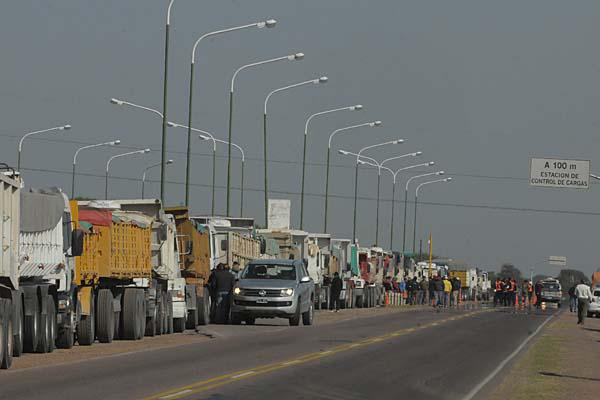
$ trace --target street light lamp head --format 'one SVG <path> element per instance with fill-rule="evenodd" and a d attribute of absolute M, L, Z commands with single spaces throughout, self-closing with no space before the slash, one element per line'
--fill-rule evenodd
<path fill-rule="evenodd" d="M 301 52 L 293 54 L 292 54 L 288 56 L 288 60 L 292 61 L 296 61 L 303 60 L 305 55 Z"/>
<path fill-rule="evenodd" d="M 174 163 L 175 162 L 171 159 L 170 159 L 168 160 L 167 160 L 166 164 L 169 165 Z"/>
<path fill-rule="evenodd" d="M 436 162 L 432 161 L 427 164 L 431 166 L 435 165 L 435 163 Z"/>
<path fill-rule="evenodd" d="M 358 160 L 358 164 L 363 165 L 367 165 L 368 163 L 362 160 Z"/>
<path fill-rule="evenodd" d="M 117 105 L 123 105 L 124 103 L 123 101 L 115 98 L 111 98 L 110 103 Z"/>
<path fill-rule="evenodd" d="M 266 27 L 268 28 L 272 28 L 276 26 L 277 22 L 275 19 L 268 19 L 268 20 L 261 22 L 260 22 L 257 24 L 258 28 L 262 28 Z"/>
<path fill-rule="evenodd" d="M 140 152 L 145 153 L 149 153 L 151 150 L 148 148 L 145 149 Z"/>
<path fill-rule="evenodd" d="M 441 170 L 443 171 L 439 171 L 435 174 L 438 175 L 444 175 L 445 173 L 445 171 Z"/>
<path fill-rule="evenodd" d="M 378 120 L 373 122 L 372 122 L 368 125 L 371 127 L 380 127 L 382 124 L 382 122 Z"/>
<path fill-rule="evenodd" d="M 421 151 L 416 151 L 418 152 L 413 153 L 413 156 L 419 156 L 423 154 Z"/>
<path fill-rule="evenodd" d="M 341 150 L 338 150 L 339 154 L 346 155 L 350 154 L 349 153 L 348 151 L 343 150 L 339 149 Z"/>
<path fill-rule="evenodd" d="M 363 109 L 363 105 L 359 104 L 352 106 L 350 108 L 351 111 L 358 111 Z"/>
<path fill-rule="evenodd" d="M 313 82 L 316 84 L 326 83 L 328 82 L 328 78 L 327 76 L 323 76 L 319 78 L 314 80 Z"/>
<path fill-rule="evenodd" d="M 203 140 L 207 140 L 212 139 L 208 136 L 200 134 L 198 137 Z"/>
<path fill-rule="evenodd" d="M 67 124 L 62 127 L 60 128 L 63 130 L 67 130 L 71 129 L 71 125 Z"/>
<path fill-rule="evenodd" d="M 122 142 L 120 140 L 116 140 L 111 142 L 110 143 L 111 146 L 118 145 Z"/>
<path fill-rule="evenodd" d="M 170 127 L 179 127 L 179 124 L 177 124 L 173 122 L 168 121 L 167 124 Z"/>
<path fill-rule="evenodd" d="M 449 182 L 452 181 L 453 178 L 451 177 L 448 178 L 447 179 L 446 177 L 445 182 Z"/>

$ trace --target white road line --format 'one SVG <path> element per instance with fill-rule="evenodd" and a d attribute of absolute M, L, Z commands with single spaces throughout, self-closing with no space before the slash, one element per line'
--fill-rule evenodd
<path fill-rule="evenodd" d="M 176 393 L 175 393 L 165 396 L 159 398 L 165 400 L 181 396 L 191 392 L 193 391 L 189 389 L 187 389 Z"/>
<path fill-rule="evenodd" d="M 301 362 L 301 360 L 294 360 L 286 362 L 285 362 L 280 365 L 289 365 L 296 364 Z"/>
<path fill-rule="evenodd" d="M 245 376 L 250 375 L 255 373 L 255 371 L 247 371 L 249 372 L 242 373 L 231 377 L 231 379 L 237 379 Z"/>
<path fill-rule="evenodd" d="M 555 315 L 550 315 L 539 327 L 518 346 L 511 354 L 500 363 L 496 369 L 474 388 L 462 399 L 465 400 L 470 400 L 474 398 L 484 386 L 488 384 L 513 358 L 517 356 L 522 349 L 526 346 L 528 342 L 536 336 L 542 329 Z"/>
<path fill-rule="evenodd" d="M 327 351 L 322 351 L 321 354 L 328 354 L 333 352 L 330 350 L 325 350 Z"/>

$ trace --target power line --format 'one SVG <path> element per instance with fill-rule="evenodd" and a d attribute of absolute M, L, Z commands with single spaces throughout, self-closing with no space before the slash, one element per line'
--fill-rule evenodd
<path fill-rule="evenodd" d="M 570 210 L 517 207 L 500 206 L 485 204 L 474 204 L 441 202 L 419 201 L 419 205 L 435 206 L 442 207 L 468 208 L 515 212 L 538 213 L 544 213 L 570 215 L 585 216 L 600 216 L 600 212 Z M 72 176 L 72 172 L 57 170 L 22 168 L 24 170 L 35 172 L 41 172 Z M 294 196 L 300 196 L 300 192 L 277 190 L 270 190 L 269 192 L 274 194 Z M 110 178 L 123 181 L 140 182 L 140 179 L 110 175 Z M 104 179 L 105 175 L 86 173 L 76 173 L 77 176 L 91 177 Z M 353 196 L 334 194 L 330 194 L 329 197 L 346 200 L 354 200 Z M 245 187 L 243 191 L 263 193 L 263 188 Z M 207 184 L 191 183 L 190 186 L 204 188 L 212 188 L 212 185 Z M 376 197 L 358 196 L 358 199 L 364 201 L 376 201 Z M 321 198 L 325 198 L 324 194 L 316 193 L 305 193 L 306 196 Z M 184 182 L 166 180 L 166 184 L 185 186 Z M 386 203 L 391 203 L 391 198 L 381 198 L 380 201 Z M 154 183 L 158 184 L 161 181 L 148 179 L 147 178 L 146 183 Z M 396 204 L 403 204 L 404 200 L 400 199 L 396 199 Z M 223 185 L 216 185 L 215 188 L 222 189 L 227 188 Z M 239 191 L 240 187 L 232 187 L 233 190 Z M 409 200 L 406 204 L 414 204 L 414 201 Z"/>

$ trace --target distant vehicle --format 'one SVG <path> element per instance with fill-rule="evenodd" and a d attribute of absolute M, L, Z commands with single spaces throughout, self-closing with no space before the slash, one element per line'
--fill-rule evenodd
<path fill-rule="evenodd" d="M 291 326 L 298 326 L 301 318 L 304 325 L 312 325 L 314 316 L 314 308 L 315 286 L 304 265 L 301 260 L 289 260 L 275 259 L 273 260 L 256 260 L 249 263 L 244 269 L 234 289 L 233 302 L 231 312 L 231 323 L 238 325 L 243 320 L 250 325 L 254 324 L 256 318 L 287 318 Z"/>
<path fill-rule="evenodd" d="M 559 308 L 561 305 L 562 293 L 562 289 L 560 283 L 557 279 L 549 278 L 543 280 L 542 283 L 541 301 L 548 303 L 556 303 Z"/>
<path fill-rule="evenodd" d="M 592 288 L 593 301 L 589 304 L 588 311 L 588 317 L 597 316 L 595 317 L 600 318 L 600 283 L 593 287 Z"/>

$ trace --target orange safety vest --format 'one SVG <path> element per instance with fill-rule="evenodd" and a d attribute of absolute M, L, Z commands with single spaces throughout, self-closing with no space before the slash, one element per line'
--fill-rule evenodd
<path fill-rule="evenodd" d="M 529 282 L 527 290 L 529 293 L 533 292 L 533 285 L 530 283 Z"/>
<path fill-rule="evenodd" d="M 496 281 L 495 286 L 496 291 L 498 292 L 502 291 L 502 282 L 500 281 Z"/>
<path fill-rule="evenodd" d="M 510 286 L 508 290 L 510 292 L 514 292 L 516 289 L 516 285 L 514 281 L 511 281 L 510 284 Z"/>

